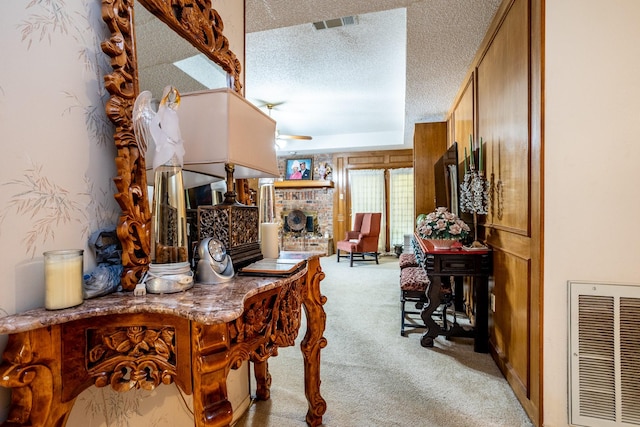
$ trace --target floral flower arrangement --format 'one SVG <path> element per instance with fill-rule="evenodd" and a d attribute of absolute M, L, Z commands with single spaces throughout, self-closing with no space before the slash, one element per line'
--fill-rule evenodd
<path fill-rule="evenodd" d="M 321 180 L 327 180 L 331 178 L 332 169 L 329 163 L 327 162 L 323 162 L 318 165 L 314 170 L 315 174 L 319 176 Z"/>
<path fill-rule="evenodd" d="M 438 239 L 461 240 L 466 239 L 469 235 L 470 230 L 469 226 L 456 215 L 448 211 L 447 208 L 439 207 L 435 211 L 428 214 L 421 214 L 417 217 L 416 224 L 416 229 L 421 238 L 428 239 Z"/>

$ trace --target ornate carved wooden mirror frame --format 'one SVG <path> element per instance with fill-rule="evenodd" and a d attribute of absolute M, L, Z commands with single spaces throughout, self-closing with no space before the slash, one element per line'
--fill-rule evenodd
<path fill-rule="evenodd" d="M 114 180 L 116 187 L 115 198 L 122 210 L 116 231 L 122 246 L 122 262 L 124 269 L 122 280 L 123 290 L 133 290 L 150 263 L 150 223 L 151 215 L 148 200 L 144 157 L 138 151 L 132 125 L 132 108 L 139 91 L 134 19 L 134 0 L 102 0 L 102 15 L 111 33 L 110 38 L 102 43 L 102 49 L 111 59 L 112 73 L 105 75 L 105 86 L 110 94 L 106 107 L 106 114 L 115 125 L 114 140 L 117 151 L 115 159 L 117 174 Z M 138 2 L 231 75 L 235 92 L 241 93 L 240 73 L 241 65 L 233 52 L 229 50 L 229 42 L 223 34 L 223 24 L 218 12 L 211 7 L 211 0 L 138 0 Z"/>

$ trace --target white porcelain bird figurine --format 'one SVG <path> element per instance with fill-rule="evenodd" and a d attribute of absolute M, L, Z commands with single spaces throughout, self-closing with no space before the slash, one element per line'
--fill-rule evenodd
<path fill-rule="evenodd" d="M 145 156 L 148 147 L 152 141 L 152 137 L 149 128 L 151 121 L 156 114 L 151 105 L 153 97 L 151 91 L 143 91 L 138 96 L 135 101 L 132 114 L 133 128 L 139 150 L 142 156 Z"/>
<path fill-rule="evenodd" d="M 184 148 L 179 126 L 177 111 L 180 101 L 180 94 L 174 86 L 166 86 L 157 112 L 152 108 L 153 97 L 151 91 L 144 91 L 139 94 L 134 104 L 132 120 L 137 143 L 141 154 L 145 155 L 149 147 L 153 146 L 153 170 L 169 161 L 175 156 L 181 166 L 184 154 Z"/>

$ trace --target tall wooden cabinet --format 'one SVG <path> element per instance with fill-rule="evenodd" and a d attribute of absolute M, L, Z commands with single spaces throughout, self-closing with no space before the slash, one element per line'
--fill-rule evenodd
<path fill-rule="evenodd" d="M 413 163 L 414 173 L 414 194 L 415 206 L 414 217 L 421 213 L 428 213 L 436 209 L 436 191 L 434 169 L 435 164 L 447 149 L 447 122 L 435 122 L 433 123 L 415 123 L 414 136 Z"/>
<path fill-rule="evenodd" d="M 489 212 L 480 219 L 480 233 L 493 250 L 493 278 L 491 282 L 490 349 L 496 362 L 535 425 L 543 425 L 542 337 L 542 198 L 543 186 L 542 161 L 542 36 L 543 2 L 536 0 L 504 0 L 480 48 L 449 115 L 450 135 L 463 141 L 458 152 L 460 158 L 471 133 L 477 142 L 482 137 L 485 164 L 491 192 Z"/>

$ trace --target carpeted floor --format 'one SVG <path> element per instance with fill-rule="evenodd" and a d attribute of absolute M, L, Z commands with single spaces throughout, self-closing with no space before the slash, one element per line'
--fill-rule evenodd
<path fill-rule="evenodd" d="M 473 341 L 469 338 L 446 339 L 438 337 L 433 349 L 420 347 L 421 330 L 405 337 L 400 336 L 399 281 L 398 259 L 393 256 L 382 257 L 379 263 L 356 263 L 352 269 L 346 261 L 336 262 L 336 255 L 320 259 L 326 277 L 321 286 L 322 292 L 328 299 L 324 307 L 327 314 L 327 327 L 324 334 L 329 344 L 321 353 L 321 394 L 328 404 L 322 425 L 339 427 L 404 426 L 452 427 L 479 426 L 533 426 L 489 354 L 473 353 Z M 296 347 L 282 348 L 278 357 L 270 359 L 269 368 L 273 379 L 270 401 L 255 402 L 235 426 L 242 427 L 304 427 L 307 404 L 304 394 L 302 360 L 298 344 L 304 333 L 304 324 Z"/>

